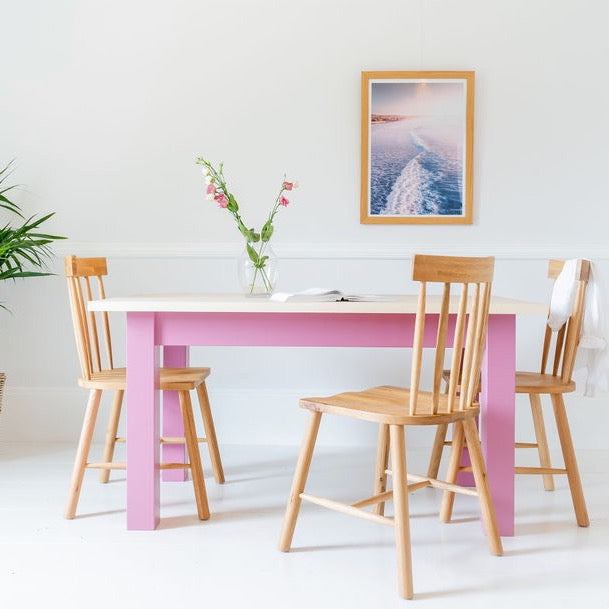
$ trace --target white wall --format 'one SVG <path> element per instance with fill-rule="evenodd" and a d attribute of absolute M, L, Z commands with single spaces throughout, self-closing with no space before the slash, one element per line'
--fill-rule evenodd
<path fill-rule="evenodd" d="M 604 76 L 609 47 L 605 30 L 609 10 L 602 0 L 463 0 L 291 0 L 157 1 L 25 0 L 3 7 L 3 91 L 0 97 L 0 164 L 17 157 L 16 181 L 26 185 L 16 198 L 29 213 L 58 212 L 49 227 L 71 239 L 57 247 L 53 268 L 60 274 L 63 254 L 109 255 L 112 293 L 162 289 L 237 291 L 234 259 L 242 244 L 230 216 L 203 199 L 203 181 L 193 159 L 199 154 L 225 163 L 226 173 L 251 225 L 261 223 L 284 172 L 302 184 L 277 221 L 274 242 L 282 261 L 279 289 L 297 289 L 319 284 L 360 291 L 413 291 L 409 278 L 410 255 L 416 251 L 497 255 L 495 293 L 545 301 L 548 296 L 544 260 L 551 256 L 587 256 L 596 260 L 603 275 L 609 271 L 609 248 L 607 244 L 606 143 L 609 133 L 609 86 Z M 359 91 L 361 70 L 467 69 L 476 71 L 475 153 L 475 222 L 469 226 L 375 226 L 359 224 Z M 220 438 L 226 442 L 298 442 L 303 422 L 296 397 L 381 382 L 402 382 L 408 355 L 399 351 L 236 349 L 195 349 L 191 360 L 214 367 L 210 385 Z M 77 369 L 63 279 L 59 276 L 0 286 L 0 300 L 8 302 L 13 314 L 0 314 L 0 368 L 10 376 L 0 426 L 4 438 L 73 440 L 80 425 L 85 394 L 74 386 Z M 609 418 L 605 395 L 590 399 L 572 396 L 575 433 L 588 448 L 603 447 Z M 519 323 L 519 366 L 535 366 L 543 319 L 522 319 Z M 374 433 L 342 422 L 325 431 L 324 443 L 374 442 Z M 603 418 L 593 429 L 584 418 L 587 413 Z M 428 435 L 418 434 L 415 442 L 428 442 Z"/>

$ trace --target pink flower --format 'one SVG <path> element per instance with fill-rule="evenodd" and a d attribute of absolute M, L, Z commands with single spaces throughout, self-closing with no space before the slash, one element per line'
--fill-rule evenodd
<path fill-rule="evenodd" d="M 286 190 L 292 190 L 295 186 L 295 184 L 291 182 L 284 181 L 282 185 L 282 188 Z"/>
<path fill-rule="evenodd" d="M 289 204 L 289 200 L 285 197 L 282 195 L 279 200 L 280 205 L 284 206 L 284 207 L 288 205 Z"/>
<path fill-rule="evenodd" d="M 227 208 L 229 201 L 227 197 L 222 193 L 215 195 L 215 199 L 218 203 L 219 207 L 223 208 Z"/>
<path fill-rule="evenodd" d="M 207 185 L 206 193 L 206 197 L 209 201 L 210 200 L 214 199 L 216 192 L 215 184 L 211 183 Z"/>

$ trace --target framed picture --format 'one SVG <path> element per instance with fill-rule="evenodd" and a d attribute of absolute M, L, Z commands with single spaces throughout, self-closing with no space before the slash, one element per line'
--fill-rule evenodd
<path fill-rule="evenodd" d="M 474 71 L 436 71 L 382 72 L 362 72 L 362 89 L 361 210 L 361 223 L 406 224 L 472 224 Z"/>

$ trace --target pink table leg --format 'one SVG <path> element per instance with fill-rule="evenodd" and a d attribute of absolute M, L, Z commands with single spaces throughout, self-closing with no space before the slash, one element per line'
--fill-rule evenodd
<path fill-rule="evenodd" d="M 183 437 L 184 433 L 177 391 L 164 391 L 163 396 L 162 423 L 163 435 L 169 437 Z M 188 352 L 185 346 L 163 346 L 163 365 L 167 367 L 184 367 L 188 365 Z M 185 462 L 185 444 L 165 444 L 162 448 L 162 460 L 166 462 L 181 463 Z M 162 480 L 167 481 L 186 481 L 186 470 L 180 469 L 162 470 Z"/>
<path fill-rule="evenodd" d="M 516 321 L 514 315 L 489 315 L 487 345 L 482 374 L 481 413 L 481 435 L 491 492 L 494 502 L 500 535 L 507 536 L 514 536 L 514 487 L 515 367 L 515 341 Z"/>
<path fill-rule="evenodd" d="M 155 345 L 155 313 L 127 313 L 127 320 L 127 465 L 127 530 L 154 530 L 160 521 L 159 499 L 160 495 L 159 458 L 159 385 L 158 381 L 159 349 Z"/>

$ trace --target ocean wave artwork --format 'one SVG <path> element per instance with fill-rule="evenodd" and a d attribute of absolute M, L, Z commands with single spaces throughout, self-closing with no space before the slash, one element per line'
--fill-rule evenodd
<path fill-rule="evenodd" d="M 370 129 L 370 214 L 389 216 L 461 216 L 464 212 L 463 190 L 464 170 L 464 137 L 462 121 L 450 117 L 402 116 L 373 116 Z"/>

